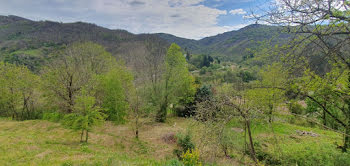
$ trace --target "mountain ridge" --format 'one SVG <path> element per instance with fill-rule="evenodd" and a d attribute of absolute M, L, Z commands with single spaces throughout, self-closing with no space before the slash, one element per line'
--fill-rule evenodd
<path fill-rule="evenodd" d="M 231 31 L 198 40 L 182 38 L 171 34 L 162 33 L 148 34 L 135 34 L 131 33 L 126 30 L 116 29 L 113 30 L 90 23 L 81 22 L 65 23 L 50 21 L 36 21 L 12 15 L 7 16 L 0 16 L 0 60 L 6 60 L 14 63 L 28 65 L 33 70 L 39 70 L 34 66 L 40 66 L 41 63 L 47 59 L 47 55 L 53 52 L 63 46 L 74 42 L 85 41 L 91 41 L 102 45 L 115 56 L 124 60 L 130 67 L 139 64 L 134 61 L 140 61 L 147 56 L 151 56 L 152 50 L 147 43 L 157 46 L 160 49 L 165 49 L 172 43 L 176 43 L 182 47 L 186 52 L 193 54 L 208 54 L 219 57 L 225 60 L 231 60 L 237 62 L 246 54 L 246 48 L 254 48 L 257 42 L 271 39 L 282 28 L 273 26 L 254 24 L 250 25 L 235 31 Z M 36 54 L 34 56 L 33 50 Z"/>

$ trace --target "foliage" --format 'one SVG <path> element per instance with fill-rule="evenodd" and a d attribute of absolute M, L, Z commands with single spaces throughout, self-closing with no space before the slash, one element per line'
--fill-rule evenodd
<path fill-rule="evenodd" d="M 248 100 L 254 102 L 254 107 L 261 110 L 261 111 L 265 112 L 265 114 L 269 116 L 269 121 L 272 121 L 272 115 L 273 113 L 276 109 L 284 100 L 284 90 L 279 88 L 287 84 L 286 83 L 286 75 L 283 71 L 282 65 L 278 64 L 274 64 L 270 65 L 260 71 L 259 75 L 261 78 L 260 80 L 255 82 L 255 87 L 252 88 L 247 90 L 247 96 Z"/>
<path fill-rule="evenodd" d="M 0 115 L 5 116 L 12 117 L 12 119 L 17 120 L 35 119 L 40 117 L 40 113 L 38 109 L 39 97 L 38 92 L 38 88 L 39 78 L 30 71 L 24 66 L 18 66 L 11 64 L 0 62 L 0 94 L 1 92 L 0 101 Z"/>
<path fill-rule="evenodd" d="M 208 85 L 202 85 L 201 87 L 197 89 L 194 98 L 194 100 L 187 103 L 184 103 L 184 108 L 179 107 L 176 111 L 178 117 L 190 117 L 195 115 L 196 107 L 197 104 L 204 101 L 209 100 L 211 100 L 213 97 L 212 87 Z"/>
<path fill-rule="evenodd" d="M 63 114 L 59 112 L 44 112 L 43 115 L 42 119 L 45 120 L 47 120 L 53 122 L 59 122 L 64 118 L 64 114 Z"/>
<path fill-rule="evenodd" d="M 200 166 L 203 164 L 200 161 L 200 155 L 198 149 L 190 149 L 186 150 L 186 152 L 182 154 L 182 162 L 183 162 L 185 166 Z"/>
<path fill-rule="evenodd" d="M 89 42 L 85 43 L 76 43 L 69 46 L 57 54 L 61 55 L 48 67 L 43 71 L 43 87 L 47 97 L 49 104 L 51 100 L 54 106 L 59 107 L 61 111 L 68 113 L 72 112 L 75 105 L 76 98 L 80 93 L 84 86 L 87 90 L 93 91 L 96 83 L 96 79 L 97 75 L 105 73 L 110 68 L 114 61 L 109 53 L 100 45 Z"/>
<path fill-rule="evenodd" d="M 187 68 L 187 64 L 186 60 L 181 51 L 181 49 L 177 44 L 172 44 L 168 50 L 165 60 L 165 72 L 163 76 L 163 88 L 164 88 L 161 100 L 160 107 L 159 111 L 157 113 L 156 120 L 159 122 L 163 122 L 166 120 L 167 110 L 170 103 L 177 104 L 181 101 L 185 103 L 191 102 L 193 100 L 193 96 L 195 92 L 194 82 L 194 78 L 190 74 Z"/>
<path fill-rule="evenodd" d="M 100 124 L 104 122 L 105 116 L 106 115 L 102 113 L 102 109 L 97 106 L 95 106 L 95 99 L 94 97 L 83 94 L 83 95 L 78 97 L 73 112 L 68 114 L 64 116 L 64 123 L 66 126 L 75 130 L 80 130 L 82 131 L 81 136 L 81 141 L 83 141 L 82 139 L 83 133 L 85 130 L 86 137 L 85 142 L 89 141 L 88 140 L 88 132 L 91 131 L 92 127 Z"/>
<path fill-rule="evenodd" d="M 127 114 L 127 110 L 129 109 L 128 94 L 133 87 L 132 83 L 133 79 L 132 74 L 126 71 L 122 65 L 118 65 L 105 74 L 99 77 L 99 81 L 97 89 L 97 96 L 101 103 L 101 107 L 103 108 L 105 113 L 107 116 L 107 120 L 113 121 L 116 123 L 125 123 L 125 117 Z"/>
<path fill-rule="evenodd" d="M 290 112 L 294 114 L 301 115 L 305 114 L 305 110 L 302 105 L 301 105 L 295 101 L 291 101 L 288 105 L 288 108 Z M 307 108 L 310 109 L 310 107 Z"/>
<path fill-rule="evenodd" d="M 192 138 L 189 132 L 188 132 L 184 135 L 180 134 L 182 133 L 177 134 L 177 144 L 180 149 L 176 149 L 174 150 L 174 154 L 178 156 L 177 157 L 181 159 L 181 155 L 185 152 L 192 149 L 195 149 L 195 146 L 192 140 Z"/>
<path fill-rule="evenodd" d="M 244 82 L 249 82 L 255 80 L 256 80 L 256 76 L 251 72 L 245 70 L 241 70 L 238 74 L 238 78 L 239 76 L 243 81 Z"/>
<path fill-rule="evenodd" d="M 235 72 L 231 70 L 229 70 L 225 72 L 223 76 L 223 82 L 229 83 L 233 83 L 238 82 L 238 74 Z"/>

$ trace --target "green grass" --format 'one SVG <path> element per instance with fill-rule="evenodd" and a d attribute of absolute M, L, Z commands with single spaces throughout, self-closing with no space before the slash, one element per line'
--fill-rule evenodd
<path fill-rule="evenodd" d="M 265 121 L 258 120 L 254 120 L 251 124 L 253 137 L 257 154 L 265 158 L 263 162 L 268 165 L 278 164 L 283 165 L 340 165 L 338 166 L 346 165 L 350 165 L 350 156 L 348 153 L 344 153 L 339 149 L 337 149 L 337 145 L 342 145 L 342 140 L 343 138 L 341 134 L 328 130 L 317 127 L 308 127 L 296 125 L 285 122 L 275 122 L 270 124 Z M 301 136 L 295 131 L 297 130 L 311 132 L 318 134 L 316 137 L 308 136 Z M 230 123 L 229 126 L 243 128 L 241 122 L 235 120 Z M 236 138 L 236 142 L 241 142 L 243 145 L 244 139 L 244 132 L 237 135 Z"/>
<path fill-rule="evenodd" d="M 196 127 L 191 125 L 194 120 L 179 118 L 169 118 L 167 122 L 162 124 L 150 122 L 145 125 L 141 130 L 140 140 L 134 139 L 132 129 L 129 124 L 119 125 L 115 125 L 109 122 L 102 126 L 96 128 L 91 132 L 88 144 L 79 143 L 80 133 L 64 128 L 58 123 L 54 123 L 42 120 L 35 120 L 19 122 L 10 120 L 6 118 L 0 118 L 0 165 L 68 165 L 168 165 L 172 162 L 176 162 L 175 157 L 172 152 L 176 145 L 162 142 L 162 136 L 169 133 L 185 132 L 188 127 Z M 336 144 L 342 144 L 342 136 L 335 132 L 315 127 L 306 127 L 283 122 L 275 122 L 271 125 L 264 121 L 253 121 L 251 125 L 256 150 L 258 156 L 263 157 L 262 163 L 266 165 L 278 164 L 283 165 L 337 165 L 341 166 L 346 165 L 350 165 L 350 155 L 342 152 L 336 148 Z M 229 130 L 231 142 L 236 150 L 232 152 L 233 159 L 228 159 L 222 156 L 218 158 L 217 165 L 232 165 L 242 158 L 240 151 L 244 149 L 244 132 L 236 132 Z M 312 131 L 320 136 L 315 137 L 298 135 L 295 130 Z M 243 128 L 241 122 L 237 120 L 232 120 L 227 129 L 234 128 Z M 244 162 L 252 163 L 247 154 Z"/>
<path fill-rule="evenodd" d="M 145 142 L 131 139 L 131 148 L 137 151 L 137 153 L 129 152 L 118 144 L 114 144 L 111 146 L 98 140 L 101 139 L 113 139 L 113 137 L 102 135 L 92 135 L 89 144 L 81 144 L 79 141 L 79 133 L 66 129 L 62 128 L 59 124 L 50 122 L 37 120 L 31 121 L 18 122 L 0 119 L 0 140 L 1 144 L 0 149 L 0 165 L 8 166 L 19 165 L 164 165 L 165 161 L 163 160 L 157 160 L 147 156 L 148 151 L 150 150 Z"/>

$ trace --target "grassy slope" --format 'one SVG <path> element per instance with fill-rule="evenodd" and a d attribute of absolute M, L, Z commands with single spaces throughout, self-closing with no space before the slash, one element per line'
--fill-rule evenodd
<path fill-rule="evenodd" d="M 343 158 L 349 158 L 350 156 L 348 153 L 342 153 L 340 149 L 337 149 L 337 145 L 342 145 L 343 138 L 341 134 L 329 130 L 325 130 L 315 125 L 308 124 L 307 127 L 289 123 L 286 119 L 281 119 L 277 118 L 276 122 L 269 124 L 265 121 L 253 121 L 252 125 L 252 131 L 256 149 L 258 154 L 274 160 L 279 159 L 282 165 L 330 165 L 350 165 L 350 160 Z M 299 135 L 296 130 L 310 132 L 319 135 L 314 137 L 309 135 Z M 236 136 L 237 142 L 244 142 L 244 133 L 242 132 Z M 234 121 L 229 125 L 232 127 L 239 128 L 243 128 L 240 122 Z M 305 121 L 304 125 L 308 123 L 303 119 L 296 118 L 297 122 Z"/>
<path fill-rule="evenodd" d="M 172 158 L 172 150 L 175 145 L 166 143 L 161 140 L 162 136 L 167 133 L 182 130 L 180 126 L 174 127 L 168 124 L 147 124 L 143 130 L 147 131 L 140 134 L 141 141 L 137 141 L 133 137 L 132 129 L 124 125 L 116 126 L 108 122 L 103 126 L 96 128 L 92 134 L 91 132 L 88 146 L 79 143 L 79 133 L 61 127 L 60 124 L 39 120 L 19 122 L 4 120 L 0 120 L 0 165 L 60 165 L 65 163 L 69 165 L 159 165 L 163 165 L 166 158 Z"/>
<path fill-rule="evenodd" d="M 165 135 L 171 133 L 184 132 L 189 125 L 193 124 L 190 120 L 175 118 L 171 118 L 168 123 L 163 124 L 155 123 L 147 123 L 142 129 L 140 135 L 140 141 L 134 140 L 132 129 L 129 125 L 120 125 L 116 126 L 110 123 L 104 125 L 95 129 L 90 135 L 89 145 L 84 145 L 79 143 L 79 133 L 61 127 L 60 124 L 39 120 L 19 122 L 0 119 L 0 165 L 89 165 L 165 165 L 166 160 L 174 158 L 172 152 L 176 145 L 166 143 L 161 139 Z M 277 122 L 273 124 L 274 132 L 272 132 L 271 127 L 264 123 L 253 123 L 253 132 L 255 139 L 266 152 L 278 156 L 283 159 L 287 158 L 291 159 L 295 158 L 299 160 L 309 154 L 325 153 L 331 161 L 328 165 L 333 165 L 334 156 L 342 152 L 335 148 L 334 142 L 340 143 L 342 138 L 339 134 L 321 129 L 308 127 L 301 127 L 296 125 L 285 123 Z M 241 157 L 236 155 L 235 159 L 228 159 L 223 157 L 216 162 L 219 165 L 237 165 L 238 161 Z M 312 131 L 320 135 L 318 137 L 304 136 L 298 136 L 295 130 Z M 233 131 L 231 133 L 235 136 L 237 143 L 241 141 L 243 133 Z M 232 122 L 231 127 L 241 127 L 239 123 Z M 321 155 L 320 163 L 324 160 Z M 308 165 L 306 161 L 301 161 Z M 277 140 L 278 144 L 274 144 Z"/>

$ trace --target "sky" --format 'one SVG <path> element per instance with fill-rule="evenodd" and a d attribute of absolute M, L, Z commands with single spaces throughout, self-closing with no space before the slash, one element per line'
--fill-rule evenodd
<path fill-rule="evenodd" d="M 252 11 L 266 4 L 268 0 L 0 0 L 0 15 L 15 15 L 37 21 L 42 20 L 46 20 L 62 22 L 72 22 L 81 21 L 96 24 L 111 29 L 123 29 L 136 34 L 143 33 L 167 33 L 186 38 L 193 39 L 199 39 L 242 28 L 255 22 L 249 18 Z"/>

